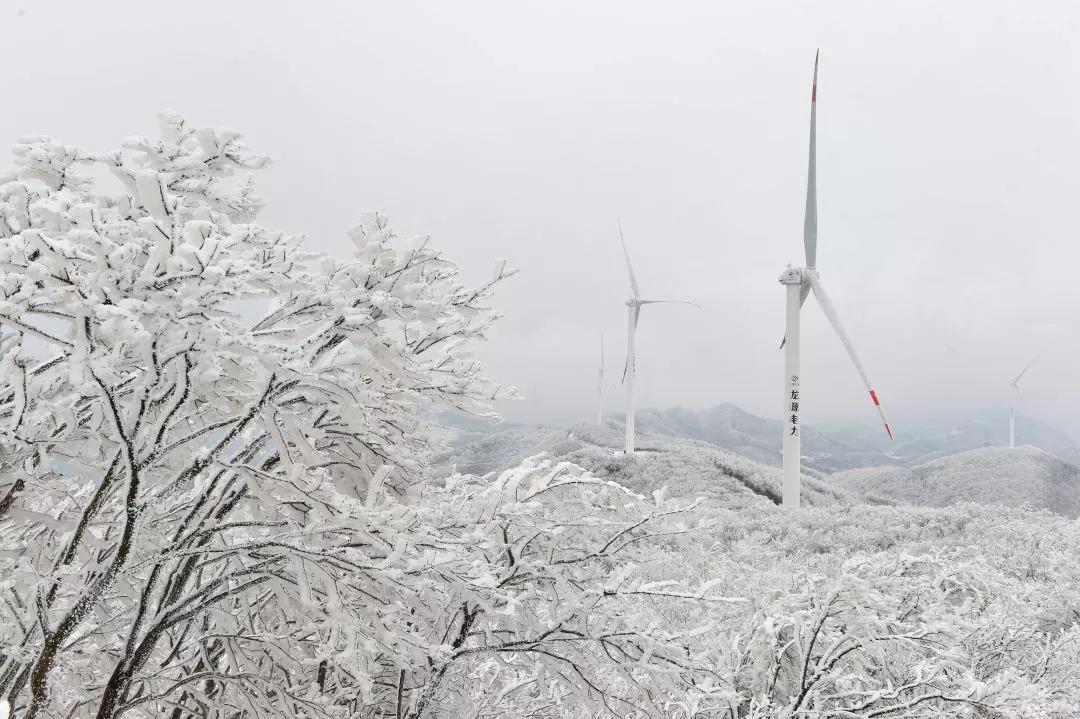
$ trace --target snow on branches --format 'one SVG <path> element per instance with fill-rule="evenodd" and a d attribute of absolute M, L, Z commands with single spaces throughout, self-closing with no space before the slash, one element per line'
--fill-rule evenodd
<path fill-rule="evenodd" d="M 743 600 L 717 596 L 701 587 L 695 592 L 683 590 L 677 582 L 650 582 L 651 566 L 664 556 L 664 545 L 686 538 L 696 529 L 695 502 L 647 501 L 613 482 L 597 479 L 571 463 L 556 463 L 536 457 L 494 478 L 455 477 L 427 496 L 436 529 L 448 547 L 471 547 L 458 559 L 439 605 L 448 607 L 424 633 L 441 641 L 443 653 L 432 664 L 401 674 L 402 685 L 410 688 L 405 717 L 442 716 L 505 716 L 511 714 L 534 717 L 663 716 L 672 695 L 692 691 L 691 681 L 702 668 L 689 658 L 690 634 L 667 620 L 666 613 L 680 606 L 698 607 L 711 602 L 728 603 Z M 439 552 L 431 554 L 433 566 L 439 562 Z"/>
<path fill-rule="evenodd" d="M 399 496 L 424 476 L 427 447 L 419 410 L 437 404 L 485 414 L 487 401 L 514 393 L 490 382 L 467 351 L 498 316 L 485 304 L 494 285 L 510 274 L 503 261 L 489 283 L 470 289 L 457 280 L 457 268 L 422 238 L 398 239 L 382 215 L 367 215 L 350 234 L 355 251 L 345 262 L 299 250 L 300 239 L 259 226 L 252 174 L 267 162 L 249 152 L 234 132 L 191 126 L 175 114 L 165 114 L 160 138 L 130 137 L 119 151 L 95 154 L 41 137 L 25 138 L 16 149 L 16 173 L 0 178 L 0 633 L 0 691 L 23 717 L 93 714 L 107 718 L 138 706 L 155 716 L 166 707 L 250 706 L 267 716 L 294 716 L 322 705 L 306 684 L 281 683 L 281 672 L 305 673 L 315 648 L 301 648 L 332 629 L 413 657 L 395 638 L 401 624 L 400 547 L 420 542 L 408 505 L 378 509 L 378 496 Z M 119 179 L 119 193 L 101 189 L 103 174 Z M 241 313 L 242 300 L 259 307 L 254 321 Z"/>

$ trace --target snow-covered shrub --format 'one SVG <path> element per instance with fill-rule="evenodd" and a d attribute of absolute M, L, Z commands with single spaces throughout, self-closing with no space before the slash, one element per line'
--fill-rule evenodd
<path fill-rule="evenodd" d="M 756 613 L 717 636 L 717 655 L 721 678 L 711 702 L 717 715 L 734 717 L 829 716 L 862 717 L 946 717 L 1020 714 L 1040 710 L 1049 716 L 1069 709 L 1068 695 L 1048 673 L 1072 664 L 1078 656 L 1080 632 L 1075 626 L 1063 631 L 1044 632 L 1027 623 L 1029 607 L 1013 596 L 1009 582 L 982 562 L 966 560 L 950 551 L 918 556 L 882 553 L 851 558 L 836 575 L 799 574 L 792 587 L 776 588 Z"/>
<path fill-rule="evenodd" d="M 695 582 L 691 591 L 681 582 L 652 580 L 650 566 L 663 556 L 662 542 L 686 540 L 696 529 L 692 503 L 666 501 L 661 491 L 647 501 L 613 482 L 597 479 L 572 464 L 533 458 L 495 478 L 453 477 L 443 487 L 426 489 L 422 500 L 444 545 L 431 548 L 428 555 L 432 570 L 446 575 L 436 604 L 447 609 L 439 621 L 422 632 L 442 643 L 440 656 L 430 665 L 402 667 L 398 680 L 407 690 L 404 716 L 467 716 L 592 717 L 598 714 L 621 717 L 664 716 L 672 698 L 697 693 L 692 684 L 702 669 L 687 653 L 694 636 L 668 620 L 668 613 L 688 610 L 691 615 L 701 614 L 705 605 L 737 603 L 742 600 L 717 596 L 706 583 Z"/>
<path fill-rule="evenodd" d="M 713 632 L 702 634 L 699 650 L 717 670 L 697 704 L 700 718 L 823 716 L 850 717 L 1080 717 L 1080 557 L 1073 549 L 1080 544 L 1080 524 L 1050 513 L 967 506 L 944 509 L 858 506 L 801 510 L 797 515 L 754 508 L 708 513 L 716 528 L 698 533 L 695 550 L 668 556 L 667 575 L 722 578 L 714 590 L 746 597 L 750 603 L 709 608 Z M 879 550 L 881 537 L 888 537 L 888 549 Z M 702 615 L 684 621 L 702 624 Z"/>

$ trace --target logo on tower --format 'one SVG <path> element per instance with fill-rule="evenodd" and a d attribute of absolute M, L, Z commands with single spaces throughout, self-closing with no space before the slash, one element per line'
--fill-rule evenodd
<path fill-rule="evenodd" d="M 790 382 L 791 387 L 788 398 L 788 412 L 790 413 L 787 419 L 787 435 L 794 437 L 799 437 L 799 414 L 800 400 L 799 379 L 798 375 L 791 375 Z"/>

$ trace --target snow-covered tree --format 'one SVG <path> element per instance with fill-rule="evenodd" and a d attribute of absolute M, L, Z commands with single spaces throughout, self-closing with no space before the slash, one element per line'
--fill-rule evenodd
<path fill-rule="evenodd" d="M 383 216 L 368 214 L 350 234 L 355 256 L 343 262 L 300 251 L 298 238 L 259 227 L 252 174 L 267 162 L 245 150 L 237 133 L 193 126 L 167 113 L 160 138 L 132 137 L 116 152 L 92 153 L 42 137 L 26 138 L 16 149 L 17 171 L 0 179 L 0 329 L 0 690 L 19 716 L 116 715 L 133 707 L 174 707 L 176 717 L 248 711 L 267 716 L 315 714 L 320 701 L 302 677 L 332 631 L 364 647 L 352 665 L 359 686 L 378 673 L 375 644 L 394 649 L 402 662 L 422 660 L 408 640 L 411 606 L 400 598 L 422 596 L 425 578 L 402 572 L 398 557 L 424 535 L 408 502 L 394 502 L 422 477 L 427 449 L 419 411 L 433 403 L 483 413 L 484 402 L 512 392 L 488 381 L 468 350 L 497 316 L 485 303 L 494 284 L 509 274 L 503 261 L 489 283 L 469 289 L 426 238 L 398 239 Z M 120 182 L 112 193 L 104 184 L 110 174 Z"/>

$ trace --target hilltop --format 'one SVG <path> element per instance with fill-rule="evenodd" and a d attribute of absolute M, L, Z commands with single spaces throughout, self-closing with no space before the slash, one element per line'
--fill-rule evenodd
<path fill-rule="evenodd" d="M 780 469 L 705 442 L 649 433 L 639 433 L 639 451 L 632 456 L 622 454 L 623 426 L 615 420 L 601 425 L 578 425 L 569 430 L 537 427 L 511 426 L 484 434 L 462 431 L 433 462 L 436 477 L 454 472 L 481 474 L 503 470 L 530 456 L 543 452 L 556 460 L 573 462 L 597 476 L 614 480 L 639 493 L 647 495 L 665 486 L 671 496 L 699 496 L 726 506 L 781 502 L 782 482 Z M 809 505 L 849 504 L 861 501 L 830 485 L 814 474 L 805 473 L 802 500 Z"/>
<path fill-rule="evenodd" d="M 828 480 L 833 486 L 857 495 L 871 494 L 910 504 L 940 507 L 963 502 L 1006 505 L 1010 507 L 1029 506 L 1052 511 L 1072 517 L 1080 515 L 1080 469 L 1038 448 L 1028 446 L 1015 448 L 988 447 L 955 454 L 911 467 L 885 466 L 854 469 L 834 474 Z"/>

